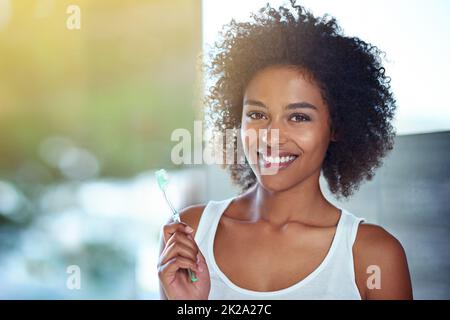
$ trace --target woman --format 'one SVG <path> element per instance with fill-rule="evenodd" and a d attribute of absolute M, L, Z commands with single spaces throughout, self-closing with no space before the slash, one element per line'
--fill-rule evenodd
<path fill-rule="evenodd" d="M 283 6 L 276 10 L 268 5 L 253 16 L 254 22 L 236 23 L 233 19 L 223 33 L 223 39 L 215 45 L 218 51 L 211 59 L 210 74 L 216 81 L 207 98 L 210 120 L 219 135 L 226 129 L 240 128 L 240 135 L 233 141 L 235 148 L 240 142 L 245 148 L 245 162 L 227 165 L 233 181 L 243 189 L 238 197 L 185 208 L 181 214 L 182 223 L 169 223 L 164 226 L 158 266 L 162 299 L 412 299 L 412 289 L 405 253 L 399 241 L 381 227 L 366 223 L 345 209 L 336 207 L 325 198 L 320 188 L 319 178 L 322 171 L 332 193 L 339 197 L 349 198 L 364 180 L 370 180 L 393 144 L 395 133 L 391 124 L 395 109 L 395 100 L 380 60 L 381 51 L 357 38 L 344 36 L 335 19 L 326 16 L 317 18 L 290 0 L 295 14 Z M 264 139 L 250 139 L 249 131 L 264 132 L 268 132 Z M 199 279 L 193 283 L 188 276 L 189 267 Z M 276 169 L 274 174 L 265 174 L 264 169 Z M 224 142 L 223 153 L 228 148 Z"/>

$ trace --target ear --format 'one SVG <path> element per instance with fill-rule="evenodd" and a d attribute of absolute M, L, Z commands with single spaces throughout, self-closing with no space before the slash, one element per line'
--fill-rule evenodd
<path fill-rule="evenodd" d="M 332 134 L 331 138 L 330 139 L 331 142 L 337 142 L 338 140 L 338 139 L 336 134 Z"/>
<path fill-rule="evenodd" d="M 336 131 L 332 126 L 331 128 L 331 132 L 330 141 L 333 142 L 337 142 L 339 140 L 338 136 L 339 136 Z"/>

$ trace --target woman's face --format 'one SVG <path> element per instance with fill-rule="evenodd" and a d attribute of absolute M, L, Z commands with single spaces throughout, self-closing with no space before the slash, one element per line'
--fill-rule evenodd
<path fill-rule="evenodd" d="M 291 69 L 284 66 L 272 66 L 258 72 L 251 80 L 244 91 L 241 135 L 246 157 L 261 185 L 268 190 L 277 191 L 288 189 L 300 183 L 315 174 L 320 175 L 321 168 L 331 137 L 329 108 L 322 98 L 319 87 L 299 70 Z M 249 137 L 258 137 L 265 131 L 261 129 L 267 129 L 267 136 L 262 135 L 262 140 Z M 280 159 L 268 157 L 275 154 L 277 146 Z M 258 153 L 249 151 L 255 149 Z"/>

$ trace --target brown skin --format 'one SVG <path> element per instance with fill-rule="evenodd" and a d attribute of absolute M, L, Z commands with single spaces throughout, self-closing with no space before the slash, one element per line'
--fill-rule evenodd
<path fill-rule="evenodd" d="M 328 107 L 322 98 L 319 88 L 307 73 L 282 66 L 272 66 L 261 71 L 252 78 L 245 91 L 244 101 L 255 100 L 263 103 L 265 107 L 244 103 L 241 128 L 244 134 L 246 130 L 279 129 L 278 146 L 280 150 L 300 155 L 291 165 L 274 175 L 263 175 L 252 154 L 246 154 L 258 179 L 257 184 L 232 201 L 220 220 L 214 242 L 214 254 L 218 265 L 233 283 L 246 289 L 258 291 L 273 291 L 288 287 L 303 279 L 317 268 L 326 256 L 332 242 L 340 215 L 339 209 L 326 200 L 320 189 L 319 180 L 321 166 L 329 143 L 336 139 L 331 129 Z M 356 284 L 363 299 L 412 299 L 412 288 L 405 253 L 399 241 L 379 226 L 367 224 L 361 224 L 353 248 Z M 188 283 L 186 270 L 174 272 L 160 272 L 161 298 L 178 299 L 207 299 L 210 285 L 208 272 L 202 273 L 203 278 L 196 284 Z M 160 271 L 166 269 L 167 261 L 177 256 L 190 260 L 191 266 L 195 267 L 194 257 L 199 252 L 192 235 L 183 237 L 179 223 L 165 227 L 165 238 L 161 245 Z M 181 215 L 183 222 L 196 229 L 205 206 L 195 206 L 185 209 Z M 381 289 L 369 289 L 366 284 L 369 275 L 366 271 L 370 265 L 378 265 L 381 271 Z M 168 250 L 170 234 L 179 234 L 185 243 L 184 250 Z M 317 110 L 309 109 L 286 109 L 287 104 L 305 102 L 315 106 Z M 244 138 L 243 144 L 251 150 L 252 144 L 257 142 Z M 267 147 L 272 148 L 269 134 Z M 206 264 L 203 257 L 200 263 Z M 172 270 L 180 270 L 173 266 Z"/>
<path fill-rule="evenodd" d="M 160 283 L 161 297 L 165 299 L 194 299 L 198 300 L 207 298 L 210 288 L 210 282 L 209 271 L 204 257 L 197 246 L 194 240 L 194 230 L 184 223 L 176 223 L 168 222 L 163 228 L 163 239 L 161 239 L 161 251 L 158 263 L 158 275 L 160 279 Z M 198 282 L 190 282 L 187 271 L 188 268 L 195 272 Z M 186 210 L 182 213 L 185 217 Z"/>

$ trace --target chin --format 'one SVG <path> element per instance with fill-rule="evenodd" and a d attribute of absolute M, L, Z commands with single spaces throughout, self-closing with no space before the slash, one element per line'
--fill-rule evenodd
<path fill-rule="evenodd" d="M 272 192 L 281 192 L 289 189 L 296 185 L 298 183 L 297 181 L 293 181 L 290 179 L 286 179 L 286 177 L 282 177 L 277 175 L 258 175 L 258 181 L 261 186 L 266 190 Z"/>

